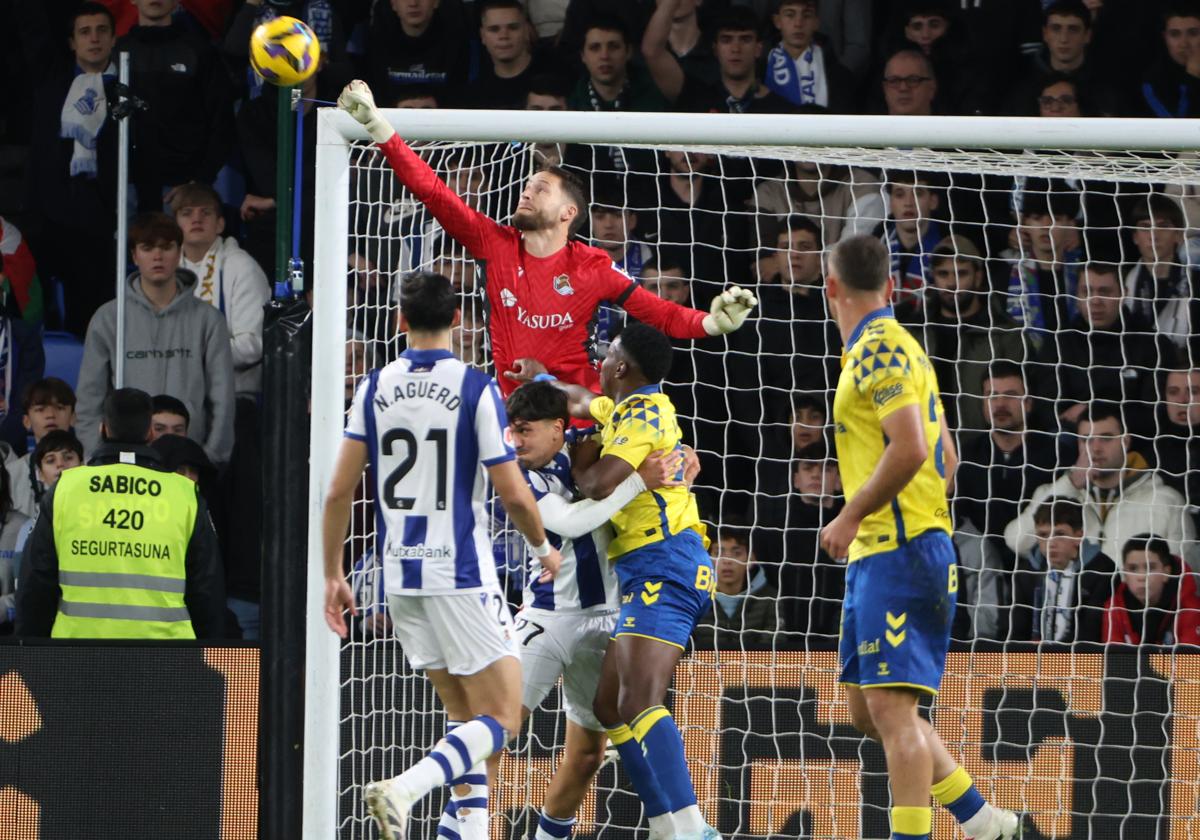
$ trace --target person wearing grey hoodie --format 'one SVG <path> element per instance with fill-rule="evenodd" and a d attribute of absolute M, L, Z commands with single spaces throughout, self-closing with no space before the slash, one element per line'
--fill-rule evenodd
<path fill-rule="evenodd" d="M 125 308 L 125 386 L 153 393 L 166 393 L 183 401 L 191 414 L 189 436 L 203 445 L 210 459 L 218 465 L 229 461 L 234 439 L 235 389 L 229 330 L 221 312 L 193 294 L 197 278 L 192 272 L 180 268 L 182 232 L 174 220 L 161 212 L 139 216 L 130 227 L 130 245 L 136 270 L 127 281 Z M 97 311 L 89 324 L 77 390 L 77 434 L 89 453 L 99 444 L 102 403 L 115 384 L 117 302 L 112 300 Z"/>

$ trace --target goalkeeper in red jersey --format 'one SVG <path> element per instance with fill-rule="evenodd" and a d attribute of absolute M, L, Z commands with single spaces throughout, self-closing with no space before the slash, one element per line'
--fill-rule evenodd
<path fill-rule="evenodd" d="M 615 267 L 607 252 L 572 239 L 586 218 L 586 201 L 581 183 L 568 172 L 555 166 L 533 175 L 526 184 L 509 225 L 503 225 L 466 205 L 401 138 L 379 113 L 367 84 L 355 80 L 344 89 L 337 104 L 363 125 L 384 154 L 401 182 L 424 204 L 445 230 L 484 266 L 489 334 L 497 379 L 506 396 L 520 384 L 518 359 L 537 358 L 555 377 L 599 392 L 599 371 L 591 356 L 591 325 L 602 302 L 622 306 L 631 316 L 677 339 L 693 339 L 726 334 L 741 326 L 757 302 L 750 291 L 734 286 L 715 297 L 709 314 L 662 300 Z"/>

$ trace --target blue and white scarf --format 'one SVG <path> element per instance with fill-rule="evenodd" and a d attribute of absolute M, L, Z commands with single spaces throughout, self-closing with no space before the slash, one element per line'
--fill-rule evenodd
<path fill-rule="evenodd" d="M 95 179 L 98 170 L 96 149 L 98 137 L 107 119 L 107 104 L 105 90 L 105 80 L 115 78 L 115 67 L 112 63 L 103 73 L 86 73 L 80 70 L 73 80 L 64 102 L 61 119 L 61 137 L 74 140 L 70 169 L 71 176 L 81 175 Z"/>
<path fill-rule="evenodd" d="M 767 62 L 767 72 L 765 81 L 769 89 L 797 106 L 812 105 L 828 107 L 829 102 L 828 83 L 822 47 L 814 43 L 797 58 L 793 59 L 781 44 L 770 51 Z"/>

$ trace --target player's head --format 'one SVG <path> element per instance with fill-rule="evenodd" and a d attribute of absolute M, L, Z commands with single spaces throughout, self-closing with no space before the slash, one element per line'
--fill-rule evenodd
<path fill-rule="evenodd" d="M 549 382 L 531 382 L 520 387 L 509 396 L 506 406 L 519 465 L 524 469 L 539 469 L 546 466 L 563 447 L 565 430 L 569 421 L 568 403 L 566 393 Z"/>
<path fill-rule="evenodd" d="M 844 317 L 858 317 L 858 308 L 846 315 L 840 314 L 843 303 L 882 306 L 891 299 L 893 284 L 889 275 L 890 259 L 887 247 L 878 237 L 862 234 L 843 239 L 831 251 L 826 281 L 826 293 L 832 312 L 840 327 L 844 327 L 840 320 Z"/>
<path fill-rule="evenodd" d="M 573 173 L 559 166 L 550 166 L 533 175 L 526 184 L 520 196 L 517 208 L 511 219 L 513 226 L 523 231 L 535 231 L 562 228 L 568 236 L 573 235 L 581 228 L 586 218 L 587 198 L 582 182 Z"/>
<path fill-rule="evenodd" d="M 150 395 L 141 390 L 133 388 L 122 388 L 111 391 L 104 400 L 102 408 L 101 434 L 103 439 L 110 442 L 132 445 L 144 445 L 149 441 L 152 411 L 152 401 Z"/>
<path fill-rule="evenodd" d="M 666 335 L 654 328 L 641 323 L 633 323 L 626 327 L 610 345 L 601 367 L 600 376 L 602 393 L 614 399 L 622 398 L 637 388 L 660 383 L 665 377 L 671 366 L 672 346 Z"/>
<path fill-rule="evenodd" d="M 402 280 L 400 304 L 400 326 L 402 331 L 417 333 L 437 333 L 449 330 L 455 322 L 458 309 L 458 300 L 450 280 L 442 275 L 429 272 L 414 272 Z"/>

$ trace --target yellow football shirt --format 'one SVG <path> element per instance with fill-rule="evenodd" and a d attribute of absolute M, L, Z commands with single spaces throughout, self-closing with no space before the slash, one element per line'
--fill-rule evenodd
<path fill-rule="evenodd" d="M 590 404 L 590 412 L 601 428 L 601 456 L 612 455 L 626 461 L 636 470 L 647 457 L 655 452 L 666 452 L 679 446 L 682 438 L 672 401 L 657 386 L 648 386 L 636 391 L 617 405 L 610 397 L 596 397 Z M 613 559 L 636 549 L 690 529 L 698 532 L 708 547 L 704 528 L 700 521 L 695 497 L 685 485 L 641 492 L 611 519 L 617 536 L 609 543 L 608 556 Z"/>
<path fill-rule="evenodd" d="M 847 501 L 853 498 L 866 482 L 881 459 L 887 442 L 880 422 L 899 408 L 916 404 L 920 410 L 929 447 L 928 457 L 917 473 L 893 501 L 864 518 L 849 551 L 850 561 L 892 550 L 931 528 L 952 532 L 945 485 L 943 448 L 940 431 L 940 418 L 943 413 L 935 373 L 922 347 L 895 319 L 890 306 L 869 314 L 852 333 L 842 357 L 842 368 L 834 400 L 833 414 L 838 465 Z"/>

